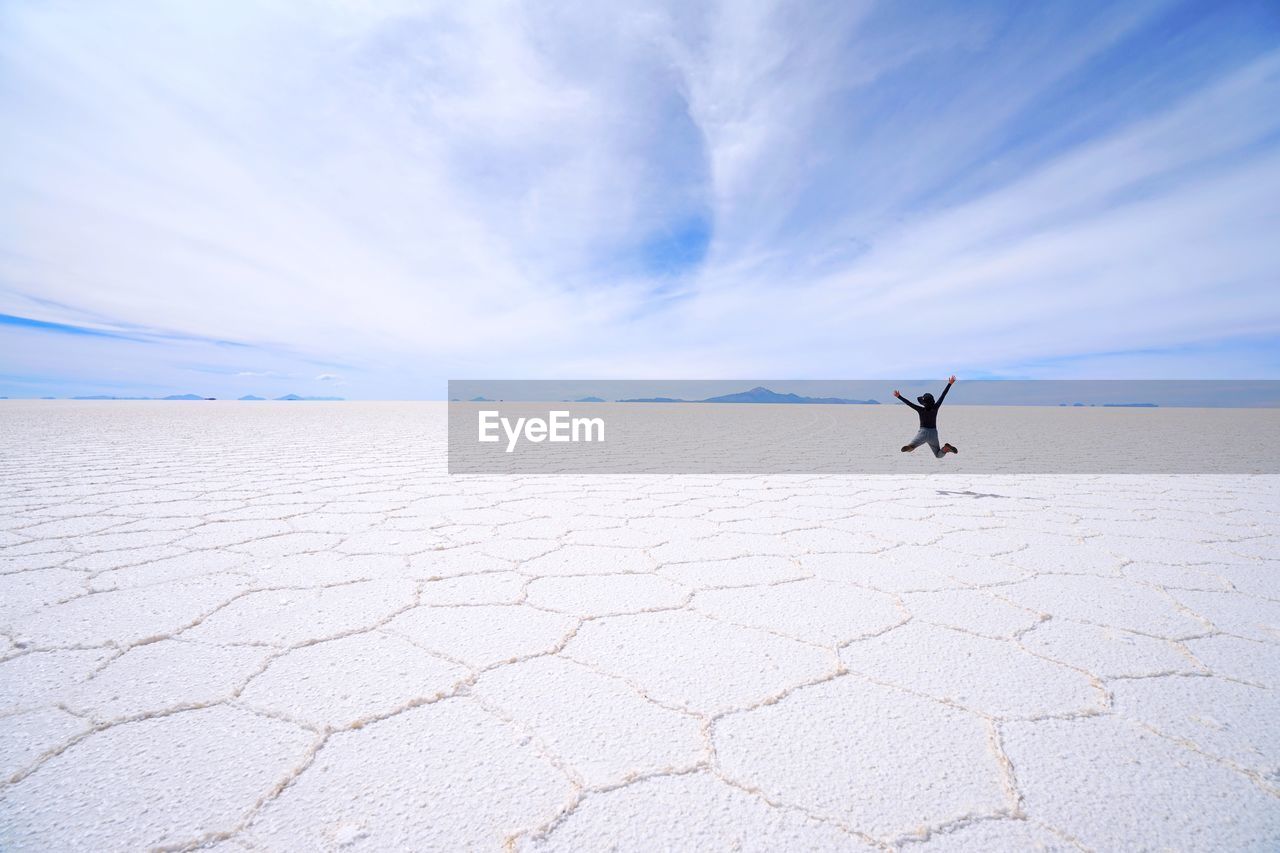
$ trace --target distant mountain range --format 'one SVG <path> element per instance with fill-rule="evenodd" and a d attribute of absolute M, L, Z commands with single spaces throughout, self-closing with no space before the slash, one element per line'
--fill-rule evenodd
<path fill-rule="evenodd" d="M 341 401 L 345 398 L 334 396 L 300 396 L 296 394 L 289 394 L 274 399 L 281 401 Z"/>
<path fill-rule="evenodd" d="M 1100 406 L 1105 407 L 1142 408 L 1154 408 L 1159 407 L 1159 404 L 1147 402 L 1125 403 L 1101 403 L 1103 404 L 1078 402 L 1067 404 L 1066 402 L 1057 404 L 1061 407 L 1096 407 Z"/>
<path fill-rule="evenodd" d="M 163 397 L 128 397 L 108 395 L 91 395 L 70 397 L 74 400 L 155 400 L 178 401 L 194 401 L 217 400 L 213 397 L 204 397 L 194 394 L 176 394 Z M 295 394 L 289 394 L 274 399 L 281 401 L 344 401 L 343 397 L 327 396 L 302 396 Z M 244 401 L 262 401 L 267 398 L 251 395 L 246 395 L 237 399 Z"/>
<path fill-rule="evenodd" d="M 636 398 L 619 400 L 616 402 L 629 403 L 677 403 L 698 402 L 700 401 L 690 401 L 681 399 L 664 397 L 654 397 L 652 398 Z"/>
<path fill-rule="evenodd" d="M 203 400 L 212 400 L 216 398 L 207 398 L 192 394 L 183 394 L 181 395 L 171 395 L 159 398 L 145 397 L 125 397 L 106 395 L 79 396 L 70 398 L 76 400 L 188 400 L 194 401 Z"/>
<path fill-rule="evenodd" d="M 709 398 L 700 402 L 723 403 L 765 403 L 788 404 L 837 404 L 860 405 L 878 405 L 880 401 L 873 399 L 861 400 L 830 397 L 808 397 L 789 393 L 783 394 L 775 392 L 762 386 L 757 386 L 749 391 Z"/>
<path fill-rule="evenodd" d="M 674 398 L 660 397 L 624 399 L 617 402 L 674 403 L 692 402 L 711 403 L 787 404 L 865 405 L 879 405 L 879 401 L 874 399 L 861 400 L 830 397 L 810 397 L 787 393 L 778 393 L 762 386 L 758 386 L 747 391 L 692 401 Z"/>

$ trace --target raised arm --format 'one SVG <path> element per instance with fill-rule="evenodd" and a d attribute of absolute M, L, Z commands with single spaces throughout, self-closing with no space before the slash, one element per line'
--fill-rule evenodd
<path fill-rule="evenodd" d="M 917 411 L 921 411 L 922 407 L 912 403 L 902 396 L 898 390 L 893 391 L 895 397 L 905 404 Z"/>
<path fill-rule="evenodd" d="M 951 387 L 957 379 L 953 374 L 949 379 L 947 384 L 935 404 L 935 407 L 940 406 L 947 395 Z"/>

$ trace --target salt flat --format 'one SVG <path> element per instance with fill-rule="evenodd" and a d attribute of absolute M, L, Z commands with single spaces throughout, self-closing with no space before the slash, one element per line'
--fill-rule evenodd
<path fill-rule="evenodd" d="M 6 850 L 621 849 L 1065 849 L 1277 849 L 1280 835 L 1280 478 L 1265 476 L 981 476 L 906 457 L 902 475 L 869 477 L 579 476 L 449 477 L 443 404 L 0 402 L 0 406 L 0 847 Z"/>

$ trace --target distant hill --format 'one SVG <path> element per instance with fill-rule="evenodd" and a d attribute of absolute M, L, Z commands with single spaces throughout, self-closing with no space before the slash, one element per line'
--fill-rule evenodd
<path fill-rule="evenodd" d="M 213 397 L 204 397 L 194 394 L 183 394 L 179 395 L 170 395 L 162 398 L 142 397 L 123 397 L 108 395 L 77 396 L 69 399 L 78 400 L 158 400 L 181 401 L 201 401 L 218 399 Z M 295 394 L 289 394 L 275 399 L 283 401 L 341 401 L 346 398 L 332 396 L 302 396 Z M 254 395 L 246 395 L 237 399 L 244 401 L 263 401 L 267 398 Z"/>
<path fill-rule="evenodd" d="M 471 398 L 470 402 L 493 402 L 490 399 L 482 396 L 479 396 Z"/>
<path fill-rule="evenodd" d="M 587 403 L 600 403 L 607 402 L 603 399 L 598 397 L 592 396 L 588 396 L 586 397 L 580 398 L 572 402 Z"/>
<path fill-rule="evenodd" d="M 76 400 L 149 400 L 155 398 L 143 397 L 123 397 L 111 395 L 87 395 L 85 396 L 74 396 L 69 399 Z"/>
<path fill-rule="evenodd" d="M 75 400 L 154 400 L 177 401 L 195 401 L 214 400 L 217 398 L 209 397 L 203 397 L 199 395 L 189 394 L 171 395 L 159 398 L 138 396 L 94 395 L 80 396 L 76 396 L 69 398 Z"/>
<path fill-rule="evenodd" d="M 1158 404 L 1147 402 L 1140 402 L 1138 403 L 1106 403 L 1100 404 L 1104 407 L 1146 408 L 1155 408 L 1160 406 Z M 1098 403 L 1090 403 L 1076 402 L 1071 404 L 1065 403 L 1060 403 L 1059 406 L 1084 407 L 1099 407 Z"/>
<path fill-rule="evenodd" d="M 715 403 L 754 403 L 783 404 L 833 404 L 878 405 L 879 401 L 873 399 L 863 400 L 828 397 L 809 397 L 788 393 L 784 394 L 775 392 L 762 386 L 757 386 L 749 391 L 709 398 L 700 402 Z"/>
<path fill-rule="evenodd" d="M 684 403 L 689 402 L 712 403 L 789 404 L 868 405 L 880 405 L 879 401 L 874 399 L 861 400 L 830 397 L 809 397 L 788 393 L 778 393 L 762 386 L 758 386 L 747 391 L 692 401 L 675 398 L 661 397 L 624 399 L 617 401 L 623 403 Z M 579 402 L 604 402 L 593 398 L 588 398 Z"/>
<path fill-rule="evenodd" d="M 652 398 L 636 398 L 619 400 L 620 403 L 678 403 L 695 402 L 681 399 L 662 397 L 656 397 Z"/>

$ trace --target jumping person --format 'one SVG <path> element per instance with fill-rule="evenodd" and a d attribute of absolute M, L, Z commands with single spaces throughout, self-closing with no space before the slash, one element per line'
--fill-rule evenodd
<path fill-rule="evenodd" d="M 916 398 L 920 405 L 913 404 L 902 396 L 898 390 L 893 391 L 894 396 L 917 412 L 919 417 L 920 429 L 911 442 L 901 448 L 901 452 L 911 452 L 922 444 L 928 443 L 936 458 L 941 458 L 948 453 L 958 453 L 958 449 L 949 443 L 939 446 L 938 432 L 936 421 L 938 408 L 940 407 L 956 377 L 952 375 L 939 398 L 935 401 L 932 394 L 926 393 Z"/>

